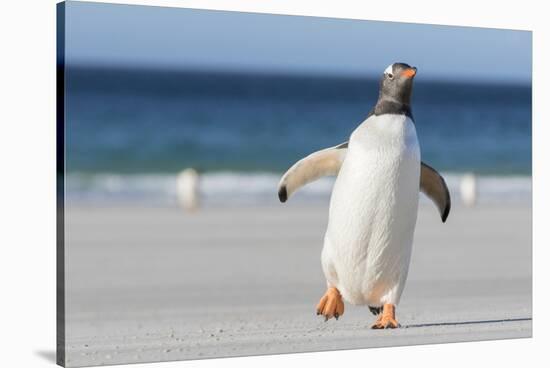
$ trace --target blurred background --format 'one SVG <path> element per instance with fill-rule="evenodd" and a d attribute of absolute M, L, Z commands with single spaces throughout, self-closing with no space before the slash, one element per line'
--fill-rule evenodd
<path fill-rule="evenodd" d="M 177 174 L 189 166 L 200 172 L 199 190 L 202 205 L 277 203 L 276 187 L 281 174 L 296 161 L 311 152 L 346 141 L 355 127 L 362 122 L 375 104 L 381 72 L 392 62 L 405 62 L 418 67 L 413 98 L 413 112 L 424 161 L 443 172 L 454 197 L 459 195 L 463 173 L 475 173 L 475 191 L 480 202 L 531 201 L 531 32 L 333 19 L 70 2 L 67 8 L 66 41 L 67 80 L 66 180 L 67 200 L 82 203 L 141 203 L 167 205 L 177 204 Z M 327 178 L 306 187 L 294 197 L 294 201 L 327 201 L 334 179 Z"/>

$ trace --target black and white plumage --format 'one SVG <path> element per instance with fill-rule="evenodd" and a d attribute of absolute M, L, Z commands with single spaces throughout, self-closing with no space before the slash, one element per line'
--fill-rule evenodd
<path fill-rule="evenodd" d="M 382 327 L 397 327 L 397 322 L 390 317 L 399 301 L 407 278 L 418 208 L 419 192 L 424 192 L 438 207 L 442 221 L 445 222 L 450 210 L 450 196 L 444 180 L 436 170 L 421 162 L 421 156 L 411 106 L 412 87 L 416 69 L 404 63 L 394 63 L 386 69 L 381 80 L 379 98 L 366 120 L 353 131 L 348 142 L 313 153 L 294 164 L 281 179 L 278 192 L 280 200 L 284 202 L 300 187 L 325 175 L 335 175 L 336 179 L 331 197 L 328 222 L 322 254 L 322 265 L 328 289 L 318 308 L 318 312 L 327 318 L 343 313 L 343 305 L 338 304 L 339 297 L 353 304 L 368 305 L 375 314 L 381 313 L 379 319 Z M 386 305 L 391 312 L 386 313 Z"/>

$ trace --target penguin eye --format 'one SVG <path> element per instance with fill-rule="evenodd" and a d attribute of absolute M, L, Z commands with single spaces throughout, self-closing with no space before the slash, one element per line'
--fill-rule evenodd
<path fill-rule="evenodd" d="M 387 74 L 389 79 L 392 80 L 393 78 L 393 74 L 391 73 L 389 73 Z"/>

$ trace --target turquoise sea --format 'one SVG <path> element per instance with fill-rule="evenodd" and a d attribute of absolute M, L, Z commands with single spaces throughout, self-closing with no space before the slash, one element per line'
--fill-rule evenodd
<path fill-rule="evenodd" d="M 134 201 L 171 202 L 175 196 L 175 175 L 188 166 L 201 171 L 204 196 L 211 201 L 275 201 L 277 181 L 281 173 L 294 162 L 313 151 L 346 141 L 353 129 L 363 121 L 374 104 L 378 93 L 378 80 L 363 77 L 274 74 L 196 70 L 131 69 L 83 66 L 69 66 L 66 71 L 66 186 L 68 199 L 94 201 Z M 477 84 L 443 81 L 423 80 L 421 71 L 415 81 L 413 112 L 424 161 L 444 172 L 453 192 L 464 172 L 474 172 L 480 179 L 480 191 L 487 200 L 496 200 L 531 197 L 531 85 Z M 308 187 L 297 199 L 327 198 L 332 182 L 328 179 Z"/>

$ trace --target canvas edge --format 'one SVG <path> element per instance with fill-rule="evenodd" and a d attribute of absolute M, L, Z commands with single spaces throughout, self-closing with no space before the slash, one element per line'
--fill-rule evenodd
<path fill-rule="evenodd" d="M 65 131 L 65 2 L 56 4 L 56 201 L 57 205 L 56 216 L 56 341 L 56 363 L 61 366 L 65 366 L 66 359 L 65 355 L 66 351 L 65 345 L 66 339 L 65 316 L 65 220 L 64 212 L 65 208 L 65 139 L 64 135 Z"/>

